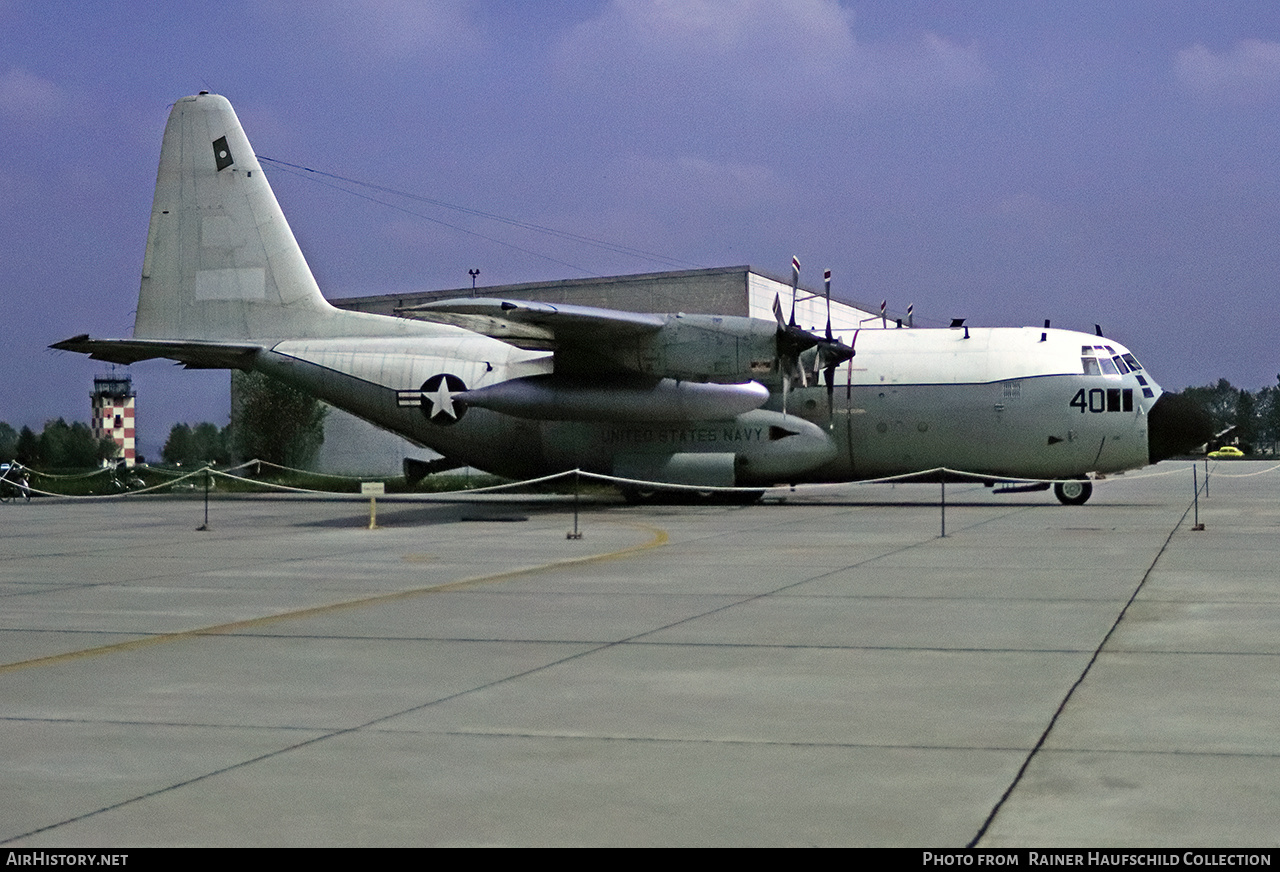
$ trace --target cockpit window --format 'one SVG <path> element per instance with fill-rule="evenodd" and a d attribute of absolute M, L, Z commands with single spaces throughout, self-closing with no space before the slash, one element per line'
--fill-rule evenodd
<path fill-rule="evenodd" d="M 1110 346 L 1099 346 L 1082 346 L 1082 368 L 1085 375 L 1103 375 L 1116 376 L 1136 372 L 1142 368 L 1133 355 L 1123 351 L 1118 352 Z"/>

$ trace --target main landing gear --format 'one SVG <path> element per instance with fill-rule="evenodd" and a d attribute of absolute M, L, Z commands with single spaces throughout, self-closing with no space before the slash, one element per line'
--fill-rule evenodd
<path fill-rule="evenodd" d="M 1065 505 L 1083 505 L 1091 497 L 1093 489 L 1091 482 L 1087 480 L 1072 480 L 1054 484 L 1054 493 L 1058 500 Z"/>
<path fill-rule="evenodd" d="M 647 505 L 677 505 L 700 504 L 725 505 L 749 505 L 759 501 L 764 496 L 764 491 L 741 489 L 730 491 L 696 491 L 681 489 L 644 488 L 629 486 L 620 489 L 627 502 L 632 504 Z"/>

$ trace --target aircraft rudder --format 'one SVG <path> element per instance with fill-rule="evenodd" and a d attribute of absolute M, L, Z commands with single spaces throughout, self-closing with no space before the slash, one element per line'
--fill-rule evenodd
<path fill-rule="evenodd" d="M 220 95 L 203 92 L 176 101 L 164 132 L 135 325 L 135 337 L 239 341 L 323 332 L 323 317 L 336 312 L 322 296 L 230 101 Z"/>

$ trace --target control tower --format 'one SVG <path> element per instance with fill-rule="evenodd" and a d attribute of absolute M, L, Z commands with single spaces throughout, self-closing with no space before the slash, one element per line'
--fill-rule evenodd
<path fill-rule="evenodd" d="M 92 405 L 91 430 L 95 438 L 112 438 L 119 447 L 115 460 L 105 460 L 103 465 L 111 465 L 123 459 L 126 466 L 132 468 L 136 462 L 135 395 L 129 375 L 112 375 L 94 376 L 94 388 L 91 395 Z"/>

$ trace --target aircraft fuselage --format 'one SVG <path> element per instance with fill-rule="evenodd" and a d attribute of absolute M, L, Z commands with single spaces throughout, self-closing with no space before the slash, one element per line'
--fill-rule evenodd
<path fill-rule="evenodd" d="M 729 417 L 592 421 L 536 419 L 470 407 L 450 395 L 552 372 L 552 357 L 472 334 L 450 341 L 431 338 L 302 340 L 285 341 L 259 356 L 258 368 L 460 462 L 510 477 L 530 477 L 577 467 L 604 474 L 711 485 L 763 486 L 778 483 L 853 480 L 906 474 L 940 467 L 998 477 L 1058 479 L 1133 469 L 1148 464 L 1147 415 L 1162 391 L 1144 372 L 1114 361 L 1133 356 L 1114 341 L 1072 331 L 1023 328 L 864 330 L 848 337 L 857 354 L 839 367 L 831 390 L 824 384 L 792 387 L 785 398 L 776 382 L 762 408 Z"/>

